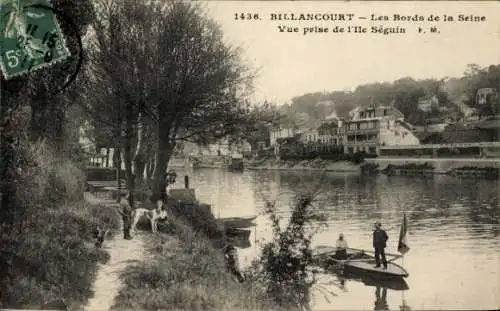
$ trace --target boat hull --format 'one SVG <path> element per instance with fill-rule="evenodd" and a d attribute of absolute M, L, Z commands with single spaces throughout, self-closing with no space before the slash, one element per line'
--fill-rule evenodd
<path fill-rule="evenodd" d="M 256 219 L 256 216 L 252 216 L 250 217 L 242 217 L 226 218 L 218 219 L 219 222 L 223 224 L 225 228 L 246 228 L 251 227 L 255 225 L 252 221 Z"/>
<path fill-rule="evenodd" d="M 405 269 L 398 265 L 393 263 L 388 263 L 387 269 L 380 267 L 375 269 L 375 260 L 367 262 L 349 262 L 337 261 L 337 264 L 343 265 L 344 269 L 352 271 L 358 273 L 365 273 L 369 274 L 376 275 L 380 278 L 390 279 L 393 278 L 405 278 L 409 276 L 408 272 Z"/>
<path fill-rule="evenodd" d="M 251 232 L 250 230 L 247 230 L 235 228 L 227 228 L 226 230 L 226 234 L 228 237 L 232 237 L 244 239 L 249 239 Z"/>
<path fill-rule="evenodd" d="M 361 250 L 348 249 L 347 254 L 347 259 L 341 259 L 335 256 L 335 251 L 325 252 L 321 254 L 315 255 L 317 263 L 327 268 L 334 266 L 335 267 L 349 272 L 369 274 L 380 279 L 390 279 L 405 278 L 409 276 L 409 273 L 401 266 L 392 262 L 388 262 L 387 269 L 382 267 L 376 268 L 375 265 L 376 264 L 375 257 Z"/>

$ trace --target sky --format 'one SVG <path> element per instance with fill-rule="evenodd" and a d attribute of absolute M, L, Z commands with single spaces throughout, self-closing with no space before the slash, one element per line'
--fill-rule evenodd
<path fill-rule="evenodd" d="M 375 82 L 391 82 L 397 79 L 410 76 L 417 79 L 432 78 L 457 77 L 462 75 L 467 65 L 472 63 L 483 65 L 500 64 L 500 2 L 488 1 L 404 1 L 399 2 L 325 1 L 206 1 L 205 5 L 210 17 L 220 24 L 228 42 L 242 48 L 244 60 L 254 68 L 258 68 L 258 76 L 255 81 L 254 99 L 258 101 L 266 100 L 279 104 L 287 103 L 294 97 L 305 93 L 352 89 L 361 84 Z M 300 21 L 272 20 L 272 14 L 297 14 L 315 13 L 330 14 L 354 14 L 353 21 Z M 389 34 L 371 33 L 371 27 L 405 27 L 406 34 Z M 394 13 L 403 16 L 423 15 L 426 21 L 393 21 Z M 260 20 L 235 20 L 235 13 L 258 13 Z M 484 16 L 486 21 L 475 22 L 458 20 L 458 14 Z M 328 28 L 329 33 L 303 33 L 304 27 Z M 347 26 L 361 26 L 367 28 L 367 33 L 347 33 Z M 299 27 L 299 33 L 280 32 L 279 27 Z M 371 14 L 378 16 L 388 16 L 389 21 L 371 21 Z M 344 27 L 344 33 L 331 33 L 334 26 Z M 440 21 L 428 21 L 430 14 L 440 17 Z M 442 21 L 444 14 L 453 17 L 453 21 Z M 439 33 L 430 33 L 431 26 L 436 26 Z M 419 26 L 426 33 L 418 33 Z"/>

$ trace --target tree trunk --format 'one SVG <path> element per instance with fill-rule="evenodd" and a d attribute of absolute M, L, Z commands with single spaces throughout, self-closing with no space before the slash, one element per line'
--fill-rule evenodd
<path fill-rule="evenodd" d="M 119 149 L 115 147 L 113 153 L 113 168 L 119 168 L 119 163 L 120 153 Z"/>
<path fill-rule="evenodd" d="M 156 169 L 156 165 L 158 156 L 156 150 L 150 160 L 150 167 L 148 173 L 148 180 L 151 181 L 153 180 Z"/>
<path fill-rule="evenodd" d="M 176 143 L 172 143 L 170 139 L 169 131 L 165 130 L 170 127 L 159 126 L 162 130 L 159 131 L 158 143 L 157 148 L 158 148 L 156 160 L 156 165 L 154 174 L 153 187 L 153 196 L 154 200 L 162 199 L 165 202 L 167 198 L 166 190 L 166 186 L 167 186 L 165 177 L 169 161 Z"/>
<path fill-rule="evenodd" d="M 143 182 L 144 171 L 146 164 L 146 160 L 145 146 L 144 139 L 146 130 L 142 121 L 142 115 L 143 114 L 139 113 L 137 125 L 137 143 L 133 163 L 135 175 L 135 179 L 136 185 L 141 185 Z"/>
<path fill-rule="evenodd" d="M 106 147 L 106 160 L 105 164 L 106 162 L 106 167 L 109 168 L 109 160 L 110 148 L 108 147 Z"/>
<path fill-rule="evenodd" d="M 15 228 L 16 224 L 16 215 L 22 213 L 22 206 L 17 205 L 16 198 L 17 190 L 16 183 L 17 175 L 16 164 L 18 155 L 15 148 L 16 140 L 16 132 L 13 126 L 13 118 L 12 114 L 13 110 L 13 100 L 5 99 L 5 95 L 3 78 L 0 72 L 0 170 L 0 242 L 4 246 L 0 253 L 0 280 L 7 280 L 10 273 L 10 267 L 13 255 L 16 248 Z M 3 286 L 8 284 L 0 281 L 0 294 L 6 292 Z"/>
<path fill-rule="evenodd" d="M 129 104 L 126 109 L 126 113 L 125 120 L 126 123 L 125 128 L 125 132 L 123 144 L 124 153 L 124 157 L 126 176 L 127 183 L 129 196 L 129 202 L 130 206 L 134 207 L 135 178 L 132 169 L 133 150 L 132 149 L 132 141 L 134 134 L 134 130 L 133 126 L 135 121 L 134 116 L 133 106 Z"/>

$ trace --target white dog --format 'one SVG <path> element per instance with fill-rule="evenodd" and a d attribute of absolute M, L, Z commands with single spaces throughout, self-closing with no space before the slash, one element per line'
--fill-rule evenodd
<path fill-rule="evenodd" d="M 145 216 L 149 220 L 151 224 L 151 228 L 153 233 L 157 232 L 157 226 L 158 220 L 167 218 L 167 211 L 163 207 L 163 201 L 159 200 L 156 208 L 152 210 L 144 208 L 139 208 L 135 209 L 132 213 L 132 223 L 130 231 L 136 233 L 136 226 L 138 222 L 141 218 Z"/>

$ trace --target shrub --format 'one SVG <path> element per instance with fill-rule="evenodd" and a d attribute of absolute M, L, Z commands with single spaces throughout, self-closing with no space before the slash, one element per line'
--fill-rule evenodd
<path fill-rule="evenodd" d="M 313 205 L 314 193 L 309 194 L 299 194 L 288 224 L 283 231 L 280 225 L 280 219 L 277 215 L 275 204 L 267 202 L 266 211 L 270 218 L 272 227 L 273 237 L 272 241 L 264 244 L 260 258 L 254 262 L 250 274 L 254 283 L 260 283 L 266 290 L 267 298 L 271 300 L 279 307 L 289 310 L 293 309 L 300 310 L 304 308 L 309 309 L 310 291 L 315 282 L 311 267 L 313 263 L 311 240 L 316 231 L 308 232 L 306 228 L 311 226 L 314 221 L 321 225 L 326 218 Z"/>
<path fill-rule="evenodd" d="M 1 294 L 0 307 L 17 308 L 38 308 L 48 301 L 62 299 L 71 304 L 76 306 L 85 301 L 92 295 L 91 286 L 97 271 L 97 264 L 108 260 L 109 256 L 104 250 L 94 248 L 94 229 L 99 225 L 118 230 L 120 222 L 119 217 L 114 208 L 89 205 L 83 201 L 84 173 L 68 159 L 59 158 L 42 142 L 37 144 L 25 144 L 22 150 L 24 165 L 18 185 L 17 202 L 22 212 L 18 214 L 16 228 L 7 235 L 0 236 L 0 255 L 11 259 L 9 274 L 0 281 L 2 290 Z"/>
<path fill-rule="evenodd" d="M 363 162 L 366 156 L 366 153 L 363 151 L 359 152 L 354 153 L 352 156 L 351 155 L 350 161 L 355 164 L 359 164 Z"/>

